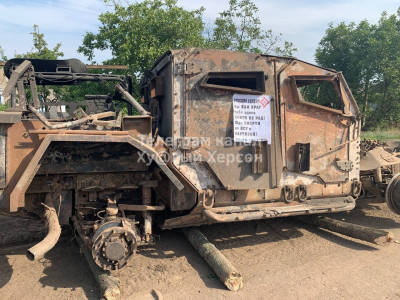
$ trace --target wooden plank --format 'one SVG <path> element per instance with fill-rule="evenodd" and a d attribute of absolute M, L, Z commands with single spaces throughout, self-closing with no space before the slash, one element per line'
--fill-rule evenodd
<path fill-rule="evenodd" d="M 394 240 L 393 234 L 384 230 L 367 227 L 355 224 L 348 223 L 322 216 L 302 216 L 298 218 L 303 222 L 335 232 L 360 240 L 365 241 L 379 245 L 387 245 Z"/>
<path fill-rule="evenodd" d="M 240 290 L 243 286 L 243 280 L 242 276 L 227 259 L 198 229 L 191 227 L 193 228 L 186 228 L 182 229 L 183 233 L 192 245 L 206 261 L 224 284 L 229 290 L 236 291 Z"/>
<path fill-rule="evenodd" d="M 96 265 L 88 248 L 80 237 L 75 237 L 80 247 L 81 251 L 84 255 L 94 276 L 99 288 L 102 299 L 111 300 L 121 299 L 121 294 L 119 286 L 119 279 L 111 275 L 110 271 L 103 270 Z"/>

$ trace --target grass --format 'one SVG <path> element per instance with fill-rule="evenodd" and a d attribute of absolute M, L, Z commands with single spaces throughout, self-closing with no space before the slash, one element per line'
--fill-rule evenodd
<path fill-rule="evenodd" d="M 361 139 L 381 140 L 381 141 L 396 140 L 400 140 L 400 129 L 392 129 L 388 130 L 383 130 L 369 131 L 361 132 Z"/>

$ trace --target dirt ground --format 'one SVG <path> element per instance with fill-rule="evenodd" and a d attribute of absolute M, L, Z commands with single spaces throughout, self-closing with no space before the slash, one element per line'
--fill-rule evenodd
<path fill-rule="evenodd" d="M 135 258 L 131 266 L 125 268 L 119 272 L 123 299 L 157 299 L 155 291 L 162 294 L 164 299 L 337 299 L 400 299 L 400 244 L 394 243 L 385 247 L 381 247 L 358 241 L 330 232 L 300 223 L 294 217 L 268 220 L 205 226 L 200 229 L 213 242 L 244 276 L 245 284 L 243 290 L 236 292 L 228 291 L 216 277 L 212 271 L 178 230 L 158 232 L 161 242 L 155 246 L 143 249 Z M 23 254 L 29 245 L 16 246 L 19 237 L 36 234 L 36 239 L 45 233 L 41 222 L 13 218 L 11 223 L 9 217 L 1 216 L 0 221 L 0 299 L 98 299 L 99 295 L 95 281 L 84 258 L 68 232 L 63 235 L 56 247 L 38 262 L 29 262 Z M 343 219 L 352 223 L 390 230 L 400 240 L 400 218 L 389 211 L 385 204 L 376 204 L 366 200 L 359 200 L 359 207 L 348 213 L 333 214 L 334 218 Z"/>

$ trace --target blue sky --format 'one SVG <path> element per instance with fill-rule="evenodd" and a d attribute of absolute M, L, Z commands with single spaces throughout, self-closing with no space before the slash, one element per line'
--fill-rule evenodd
<path fill-rule="evenodd" d="M 14 53 L 22 53 L 30 50 L 32 46 L 32 39 L 31 35 L 33 24 L 38 24 L 51 48 L 58 42 L 62 43 L 61 49 L 65 54 L 65 58 L 75 57 L 86 61 L 84 57 L 76 51 L 86 31 L 96 32 L 100 23 L 97 18 L 100 13 L 111 9 L 105 5 L 103 0 L 0 0 L 0 45 L 5 51 L 8 58 L 13 57 Z M 337 24 L 342 21 L 349 22 L 357 22 L 366 19 L 373 23 L 379 20 L 381 12 L 385 10 L 390 14 L 394 14 L 400 5 L 400 1 L 390 0 L 351 0 L 347 1 L 341 0 L 332 1 L 324 0 L 290 0 L 270 1 L 252 0 L 259 8 L 259 15 L 264 29 L 272 29 L 275 34 L 281 33 L 283 39 L 293 42 L 298 51 L 294 56 L 313 63 L 315 50 L 327 27 L 330 22 Z M 211 22 L 217 17 L 219 12 L 227 8 L 229 0 L 206 0 L 202 1 L 184 0 L 178 0 L 178 5 L 182 6 L 187 9 L 196 9 L 203 5 L 206 9 L 204 16 L 204 22 Z M 96 52 L 95 60 L 99 63 L 110 57 L 109 51 Z"/>

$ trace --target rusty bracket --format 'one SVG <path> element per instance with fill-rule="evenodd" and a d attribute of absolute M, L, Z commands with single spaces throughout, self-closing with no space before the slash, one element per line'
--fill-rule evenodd
<path fill-rule="evenodd" d="M 25 60 L 13 71 L 11 76 L 3 92 L 3 97 L 9 97 L 12 92 L 21 76 L 32 66 L 31 62 L 27 60 Z"/>
<path fill-rule="evenodd" d="M 353 163 L 352 161 L 336 160 L 335 161 L 337 166 L 340 170 L 345 171 L 347 172 L 352 170 L 353 168 Z"/>
<path fill-rule="evenodd" d="M 290 203 L 294 200 L 295 190 L 293 186 L 284 186 L 282 190 L 283 194 L 283 199 L 284 197 L 285 202 Z"/>
<path fill-rule="evenodd" d="M 37 110 L 38 109 L 40 108 L 40 103 L 37 88 L 34 70 L 34 68 L 31 64 L 31 66 L 27 71 L 28 80 L 31 88 L 31 92 L 34 106 Z"/>
<path fill-rule="evenodd" d="M 192 75 L 201 73 L 203 70 L 203 68 L 202 68 L 197 65 L 193 63 L 189 63 L 189 64 L 184 61 L 182 62 L 178 62 L 177 65 L 177 72 L 178 74 L 187 75 Z"/>
<path fill-rule="evenodd" d="M 20 101 L 19 106 L 15 107 L 15 110 L 13 111 L 25 111 L 26 109 L 27 100 L 24 86 L 23 81 L 22 79 L 21 79 L 17 81 L 17 87 L 19 98 Z"/>
<path fill-rule="evenodd" d="M 125 211 L 134 211 L 138 212 L 138 211 L 142 212 L 147 211 L 161 211 L 165 210 L 165 205 L 162 204 L 157 206 L 147 205 L 138 205 L 124 204 L 120 204 L 119 203 L 118 208 L 121 212 L 122 216 L 125 217 Z"/>
<path fill-rule="evenodd" d="M 177 146 L 179 149 L 186 150 L 192 150 L 200 148 L 202 144 L 200 139 L 196 138 L 184 137 L 179 137 L 181 138 L 177 138 Z"/>
<path fill-rule="evenodd" d="M 298 189 L 298 197 L 300 202 L 305 202 L 307 199 L 308 194 L 307 191 L 307 186 L 302 184 L 300 185 L 299 185 L 297 189 Z"/>
<path fill-rule="evenodd" d="M 252 170 L 254 174 L 260 174 L 268 172 L 268 168 L 267 161 L 268 154 L 263 153 L 267 151 L 267 141 L 257 141 L 252 144 L 252 153 L 253 155 Z"/>
<path fill-rule="evenodd" d="M 214 205 L 214 192 L 210 189 L 206 189 L 208 190 L 203 190 L 199 192 L 199 200 L 200 198 L 204 209 L 211 209 Z"/>
<path fill-rule="evenodd" d="M 360 181 L 355 180 L 354 182 L 353 180 L 352 187 L 352 195 L 354 198 L 358 198 L 361 193 L 362 189 L 362 182 Z"/>
<path fill-rule="evenodd" d="M 22 77 L 26 74 L 27 80 L 30 84 L 34 107 L 38 109 L 40 107 L 40 103 L 38 94 L 34 70 L 32 63 L 28 60 L 25 60 L 13 71 L 10 79 L 6 87 L 3 92 L 3 97 L 8 97 L 17 86 L 20 97 L 20 102 L 21 110 L 24 109 L 23 105 L 27 103 L 25 92 L 23 90 L 23 82 Z"/>

